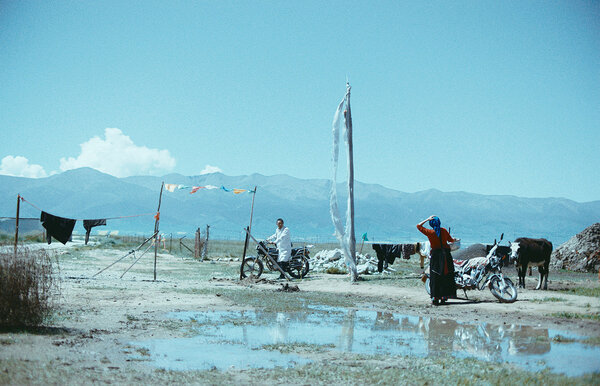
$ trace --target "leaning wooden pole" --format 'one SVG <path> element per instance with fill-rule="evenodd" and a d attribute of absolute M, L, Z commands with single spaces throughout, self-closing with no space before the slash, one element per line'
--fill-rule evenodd
<path fill-rule="evenodd" d="M 350 92 L 351 88 L 348 82 L 347 85 L 347 111 L 346 126 L 347 132 L 348 154 L 348 177 L 349 211 L 348 215 L 350 216 L 349 228 L 347 230 L 347 234 L 349 247 L 349 251 L 355 264 L 356 262 L 356 246 L 355 233 L 354 210 L 354 178 L 353 155 L 353 144 L 352 123 L 350 101 Z M 352 281 L 357 281 L 357 273 L 354 269 L 352 272 Z"/>
<path fill-rule="evenodd" d="M 255 186 L 252 199 L 251 208 L 250 219 L 249 224 L 248 231 L 251 232 L 253 218 L 253 214 L 255 198 L 257 189 L 257 186 Z"/>
<path fill-rule="evenodd" d="M 14 248 L 14 252 L 15 258 L 17 257 L 18 239 L 19 224 L 20 210 L 20 203 L 21 199 L 20 194 L 18 194 L 17 201 L 16 215 L 15 222 L 15 233 Z"/>
<path fill-rule="evenodd" d="M 252 223 L 253 219 L 253 215 L 254 205 L 257 188 L 257 186 L 255 186 L 253 193 L 252 201 L 251 205 L 251 209 L 249 225 L 247 229 L 249 234 L 251 231 Z M 242 259 L 242 265 L 243 265 L 246 255 L 249 240 L 247 235 L 246 235 Z M 240 279 L 242 279 L 241 274 L 240 272 Z"/>
<path fill-rule="evenodd" d="M 159 228 L 160 210 L 164 185 L 164 180 L 161 185 L 161 189 L 160 191 L 158 207 L 156 217 L 154 233 L 155 235 L 155 241 L 154 262 L 154 281 L 156 281 L 157 273 L 156 266 L 157 268 L 157 254 L 158 246 Z"/>

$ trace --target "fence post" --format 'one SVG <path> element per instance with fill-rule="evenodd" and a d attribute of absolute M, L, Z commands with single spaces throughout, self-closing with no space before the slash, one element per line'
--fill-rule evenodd
<path fill-rule="evenodd" d="M 196 259 L 200 258 L 201 253 L 200 248 L 200 237 L 201 237 L 199 228 L 198 227 L 195 233 L 195 239 L 194 258 Z"/>
<path fill-rule="evenodd" d="M 209 231 L 210 225 L 206 225 L 206 238 L 204 242 L 202 253 L 202 260 L 205 260 L 207 257 L 207 250 L 209 238 Z"/>

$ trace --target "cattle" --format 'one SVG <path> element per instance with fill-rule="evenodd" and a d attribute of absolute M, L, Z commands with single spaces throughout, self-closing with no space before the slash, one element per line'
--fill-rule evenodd
<path fill-rule="evenodd" d="M 548 278 L 550 258 L 553 247 L 551 242 L 545 239 L 517 238 L 514 242 L 510 243 L 511 252 L 510 256 L 510 260 L 515 262 L 517 267 L 519 279 L 519 287 L 525 288 L 525 275 L 528 266 L 537 266 L 539 273 L 539 281 L 536 289 L 540 289 L 543 281 L 543 289 L 547 289 Z"/>

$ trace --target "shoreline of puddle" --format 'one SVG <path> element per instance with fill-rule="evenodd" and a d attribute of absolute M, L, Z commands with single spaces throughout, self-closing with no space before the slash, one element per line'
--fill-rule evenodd
<path fill-rule="evenodd" d="M 308 364 L 311 360 L 297 354 L 280 352 L 277 347 L 288 345 L 304 345 L 356 354 L 431 357 L 450 355 L 459 358 L 470 358 L 497 363 L 511 363 L 527 371 L 539 371 L 545 369 L 570 376 L 577 376 L 600 371 L 600 347 L 584 344 L 586 337 L 565 331 L 525 325 L 458 321 L 451 319 L 417 316 L 391 312 L 359 310 L 316 305 L 308 307 L 310 311 L 278 312 L 254 310 L 240 311 L 184 311 L 167 313 L 167 317 L 188 323 L 194 336 L 185 338 L 148 339 L 129 343 L 147 350 L 147 358 L 134 358 L 147 360 L 155 367 L 180 371 L 292 367 Z"/>

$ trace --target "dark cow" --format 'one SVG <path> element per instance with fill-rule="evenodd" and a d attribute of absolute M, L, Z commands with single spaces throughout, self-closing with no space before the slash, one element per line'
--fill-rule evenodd
<path fill-rule="evenodd" d="M 537 266 L 540 275 L 538 285 L 535 289 L 540 289 L 543 281 L 543 289 L 547 289 L 548 276 L 550 259 L 553 247 L 551 242 L 545 239 L 517 238 L 514 242 L 510 243 L 511 253 L 510 260 L 516 262 L 519 279 L 519 287 L 525 288 L 525 275 L 528 266 Z"/>

